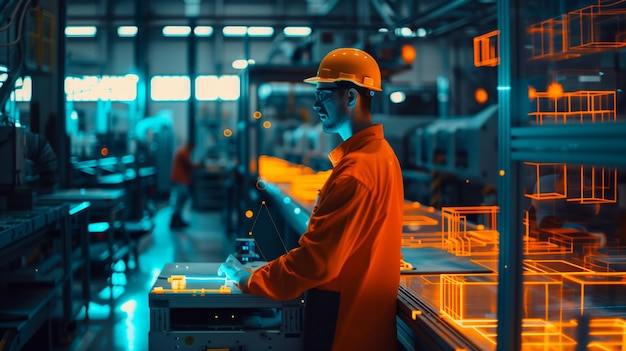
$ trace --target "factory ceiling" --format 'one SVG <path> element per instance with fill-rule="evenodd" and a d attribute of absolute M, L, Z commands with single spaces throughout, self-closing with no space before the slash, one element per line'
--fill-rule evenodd
<path fill-rule="evenodd" d="M 496 0 L 490 0 L 134 0 L 67 0 L 68 10 L 67 14 L 68 24 L 86 24 L 95 21 L 104 25 L 123 21 L 130 22 L 141 18 L 146 25 L 157 25 L 189 22 L 192 18 L 197 23 L 216 26 L 231 25 L 309 26 L 315 29 L 363 31 L 376 31 L 381 28 L 388 28 L 392 33 L 395 29 L 406 27 L 426 33 L 430 38 L 456 33 L 468 36 L 477 35 L 496 28 Z M 98 8 L 98 11 L 86 10 L 90 6 Z"/>

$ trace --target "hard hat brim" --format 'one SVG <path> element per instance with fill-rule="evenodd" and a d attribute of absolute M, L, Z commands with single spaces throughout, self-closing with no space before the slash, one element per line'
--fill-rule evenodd
<path fill-rule="evenodd" d="M 361 87 L 375 91 L 381 92 L 383 90 L 381 89 L 370 86 L 360 84 L 351 80 L 346 79 L 326 78 L 322 78 L 315 76 L 314 77 L 310 77 L 303 80 L 303 82 L 310 84 L 325 83 L 333 83 L 343 81 L 352 83 Z"/>

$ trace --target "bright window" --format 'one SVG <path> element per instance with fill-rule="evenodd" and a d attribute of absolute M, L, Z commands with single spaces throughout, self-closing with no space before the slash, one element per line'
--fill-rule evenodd
<path fill-rule="evenodd" d="M 125 76 L 103 76 L 100 82 L 101 93 L 100 97 L 102 100 L 121 101 L 134 101 L 137 96 L 137 91 L 138 75 L 127 75 Z"/>
<path fill-rule="evenodd" d="M 210 101 L 221 100 L 230 101 L 237 100 L 240 95 L 240 81 L 238 76 L 234 75 L 225 75 L 220 77 L 213 75 L 201 75 L 196 78 L 196 99 L 200 101 Z"/>
<path fill-rule="evenodd" d="M 154 76 L 151 80 L 151 99 L 155 101 L 185 101 L 190 99 L 190 78 L 187 76 Z"/>
<path fill-rule="evenodd" d="M 235 75 L 225 75 L 220 77 L 218 85 L 219 86 L 220 96 L 221 100 L 235 100 L 239 99 L 240 95 L 240 81 L 239 76 Z"/>
<path fill-rule="evenodd" d="M 15 84 L 16 88 L 11 94 L 11 99 L 18 102 L 30 102 L 32 97 L 32 81 L 31 77 L 27 76 L 26 77 L 17 79 Z"/>
<path fill-rule="evenodd" d="M 68 101 L 91 101 L 106 100 L 117 101 L 132 101 L 136 99 L 137 95 L 137 85 L 138 79 L 137 75 L 130 74 L 123 76 L 97 76 L 67 77 L 65 80 L 65 91 Z"/>
<path fill-rule="evenodd" d="M 195 92 L 197 100 L 202 101 L 214 101 L 218 99 L 220 94 L 220 90 L 219 80 L 218 76 L 212 75 L 202 75 L 197 77 L 195 82 L 196 86 L 196 90 Z"/>

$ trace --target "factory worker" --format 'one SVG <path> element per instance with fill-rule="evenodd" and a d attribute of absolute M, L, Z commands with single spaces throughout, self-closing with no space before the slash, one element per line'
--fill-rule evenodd
<path fill-rule="evenodd" d="M 317 86 L 314 107 L 320 117 L 325 133 L 338 133 L 344 141 L 328 154 L 334 169 L 321 190 L 310 217 L 308 229 L 300 238 L 298 247 L 250 273 L 241 267 L 232 256 L 220 266 L 218 273 L 235 280 L 244 292 L 279 300 L 295 299 L 305 292 L 304 350 L 395 350 L 397 346 L 396 323 L 396 305 L 400 274 L 401 238 L 404 196 L 401 170 L 396 155 L 384 137 L 382 125 L 373 124 L 370 108 L 372 96 L 381 90 L 381 74 L 377 63 L 368 53 L 354 48 L 340 48 L 328 53 L 322 61 L 315 76 L 304 81 Z"/>

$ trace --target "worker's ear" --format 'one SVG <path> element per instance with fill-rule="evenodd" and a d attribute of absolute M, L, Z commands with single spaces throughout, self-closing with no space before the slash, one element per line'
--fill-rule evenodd
<path fill-rule="evenodd" d="M 346 94 L 348 107 L 352 108 L 353 107 L 356 105 L 358 94 L 357 90 L 355 88 L 352 88 L 348 89 Z"/>

